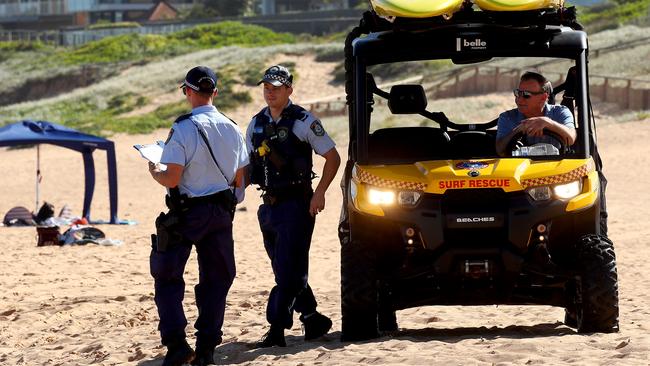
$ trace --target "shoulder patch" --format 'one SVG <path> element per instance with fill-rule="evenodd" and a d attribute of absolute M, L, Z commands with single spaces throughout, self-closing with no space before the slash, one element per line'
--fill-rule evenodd
<path fill-rule="evenodd" d="M 172 137 L 174 132 L 174 131 L 173 127 L 169 132 L 166 141 L 165 139 L 165 144 L 168 144 Z"/>
<path fill-rule="evenodd" d="M 323 136 L 325 132 L 325 131 L 321 124 L 319 120 L 316 119 L 311 123 L 310 128 L 316 136 Z"/>

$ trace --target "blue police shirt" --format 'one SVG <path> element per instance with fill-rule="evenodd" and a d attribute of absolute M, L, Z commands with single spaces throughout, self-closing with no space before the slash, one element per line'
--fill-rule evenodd
<path fill-rule="evenodd" d="M 313 114 L 308 111 L 305 111 L 307 117 L 303 120 L 296 120 L 292 128 L 292 131 L 300 141 L 308 142 L 314 151 L 321 156 L 330 150 L 335 147 L 335 143 L 329 136 L 322 126 L 320 122 Z M 252 138 L 255 126 L 255 120 L 253 119 L 248 126 L 246 134 L 246 141 L 249 152 L 253 152 Z M 264 109 L 264 113 L 271 120 L 273 120 L 268 107 Z M 285 109 L 293 103 L 289 101 Z"/>
<path fill-rule="evenodd" d="M 236 171 L 248 164 L 249 155 L 242 135 L 237 125 L 223 115 L 212 105 L 205 105 L 194 108 L 188 118 L 174 124 L 162 153 L 161 163 L 166 164 L 173 163 L 184 167 L 179 186 L 180 193 L 193 197 L 205 196 L 228 189 L 234 180 Z M 223 173 L 219 170 L 202 138 L 199 134 L 198 127 L 202 130 L 207 139 Z"/>
<path fill-rule="evenodd" d="M 515 109 L 509 110 L 500 114 L 497 127 L 496 139 L 498 140 L 506 136 L 526 118 L 516 107 Z M 543 115 L 571 129 L 575 128 L 573 116 L 568 108 L 562 105 L 551 105 L 546 103 L 543 110 Z M 549 143 L 555 145 L 559 144 L 554 139 L 547 136 L 541 137 L 527 137 L 528 142 L 530 145 L 542 142 Z"/>

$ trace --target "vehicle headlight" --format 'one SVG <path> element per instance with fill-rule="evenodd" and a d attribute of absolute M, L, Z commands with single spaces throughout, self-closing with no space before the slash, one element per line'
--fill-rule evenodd
<path fill-rule="evenodd" d="M 527 193 L 536 201 L 542 201 L 551 199 L 553 195 L 557 198 L 562 199 L 570 199 L 576 196 L 581 192 L 582 188 L 582 184 L 580 180 L 558 185 L 552 186 L 544 186 L 534 187 L 527 190 Z"/>
<path fill-rule="evenodd" d="M 580 193 L 582 188 L 581 186 L 581 182 L 582 181 L 579 180 L 568 183 L 554 186 L 553 189 L 554 193 L 558 198 L 563 199 L 568 199 L 572 198 L 576 196 Z"/>
<path fill-rule="evenodd" d="M 368 188 L 368 202 L 375 205 L 390 205 L 394 204 L 395 200 L 395 192 L 388 190 L 381 190 L 374 188 Z"/>
<path fill-rule="evenodd" d="M 412 207 L 416 205 L 421 197 L 421 193 L 416 191 L 399 191 L 397 200 L 400 205 L 408 207 Z"/>

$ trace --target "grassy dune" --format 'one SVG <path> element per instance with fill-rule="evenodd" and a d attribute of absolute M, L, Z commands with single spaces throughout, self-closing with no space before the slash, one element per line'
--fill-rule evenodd
<path fill-rule="evenodd" d="M 132 35 L 112 37 L 74 49 L 59 49 L 37 44 L 24 45 L 0 43 L 0 80 L 4 90 L 11 88 L 30 78 L 35 79 L 63 75 L 84 65 L 100 66 L 107 77 L 90 86 L 75 89 L 57 96 L 0 107 L 0 125 L 22 119 L 43 119 L 57 122 L 92 133 L 107 135 L 118 132 L 141 133 L 168 126 L 173 117 L 188 110 L 178 92 L 178 86 L 188 69 L 198 64 L 204 64 L 219 70 L 220 108 L 227 111 L 250 102 L 251 97 L 243 87 L 253 83 L 269 59 L 280 53 L 298 55 L 313 53 L 322 61 L 342 60 L 342 43 L 339 37 L 303 41 L 289 35 L 277 34 L 263 28 L 232 23 L 220 23 L 215 25 L 203 26 L 165 36 L 153 35 Z M 633 47 L 601 55 L 591 59 L 590 70 L 592 74 L 650 79 L 650 67 L 646 60 L 650 59 L 650 43 L 644 43 Z M 629 26 L 590 35 L 590 47 L 594 50 L 646 37 L 648 28 Z M 472 109 L 483 111 L 502 108 L 502 100 L 477 99 L 469 102 L 454 101 L 430 106 L 437 110 L 444 110 L 459 121 L 476 121 L 477 116 L 468 115 L 466 105 L 472 105 Z M 382 70 L 383 80 L 397 79 L 428 72 L 434 73 L 449 67 L 448 63 L 436 63 L 426 66 L 428 70 L 405 68 Z M 516 59 L 492 60 L 493 65 L 512 67 L 527 67 Z M 325 82 L 341 82 L 340 67 Z M 561 63 L 548 66 L 549 70 L 566 71 L 569 66 Z M 425 124 L 428 122 L 417 119 L 413 124 Z M 337 121 L 337 125 L 347 126 L 345 121 Z"/>

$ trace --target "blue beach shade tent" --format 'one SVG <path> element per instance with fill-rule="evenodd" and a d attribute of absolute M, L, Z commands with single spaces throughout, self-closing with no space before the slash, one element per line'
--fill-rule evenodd
<path fill-rule="evenodd" d="M 97 149 L 106 150 L 109 186 L 110 210 L 110 224 L 118 224 L 117 211 L 117 176 L 115 150 L 113 142 L 103 138 L 83 133 L 67 127 L 46 121 L 37 121 L 26 120 L 11 124 L 0 128 L 0 146 L 31 145 L 50 144 L 74 150 L 82 153 L 85 173 L 85 187 L 82 217 L 86 218 L 90 223 L 90 208 L 95 185 L 95 168 L 92 154 Z M 37 184 L 37 207 L 38 205 L 38 182 Z M 37 166 L 41 163 L 37 160 Z"/>

